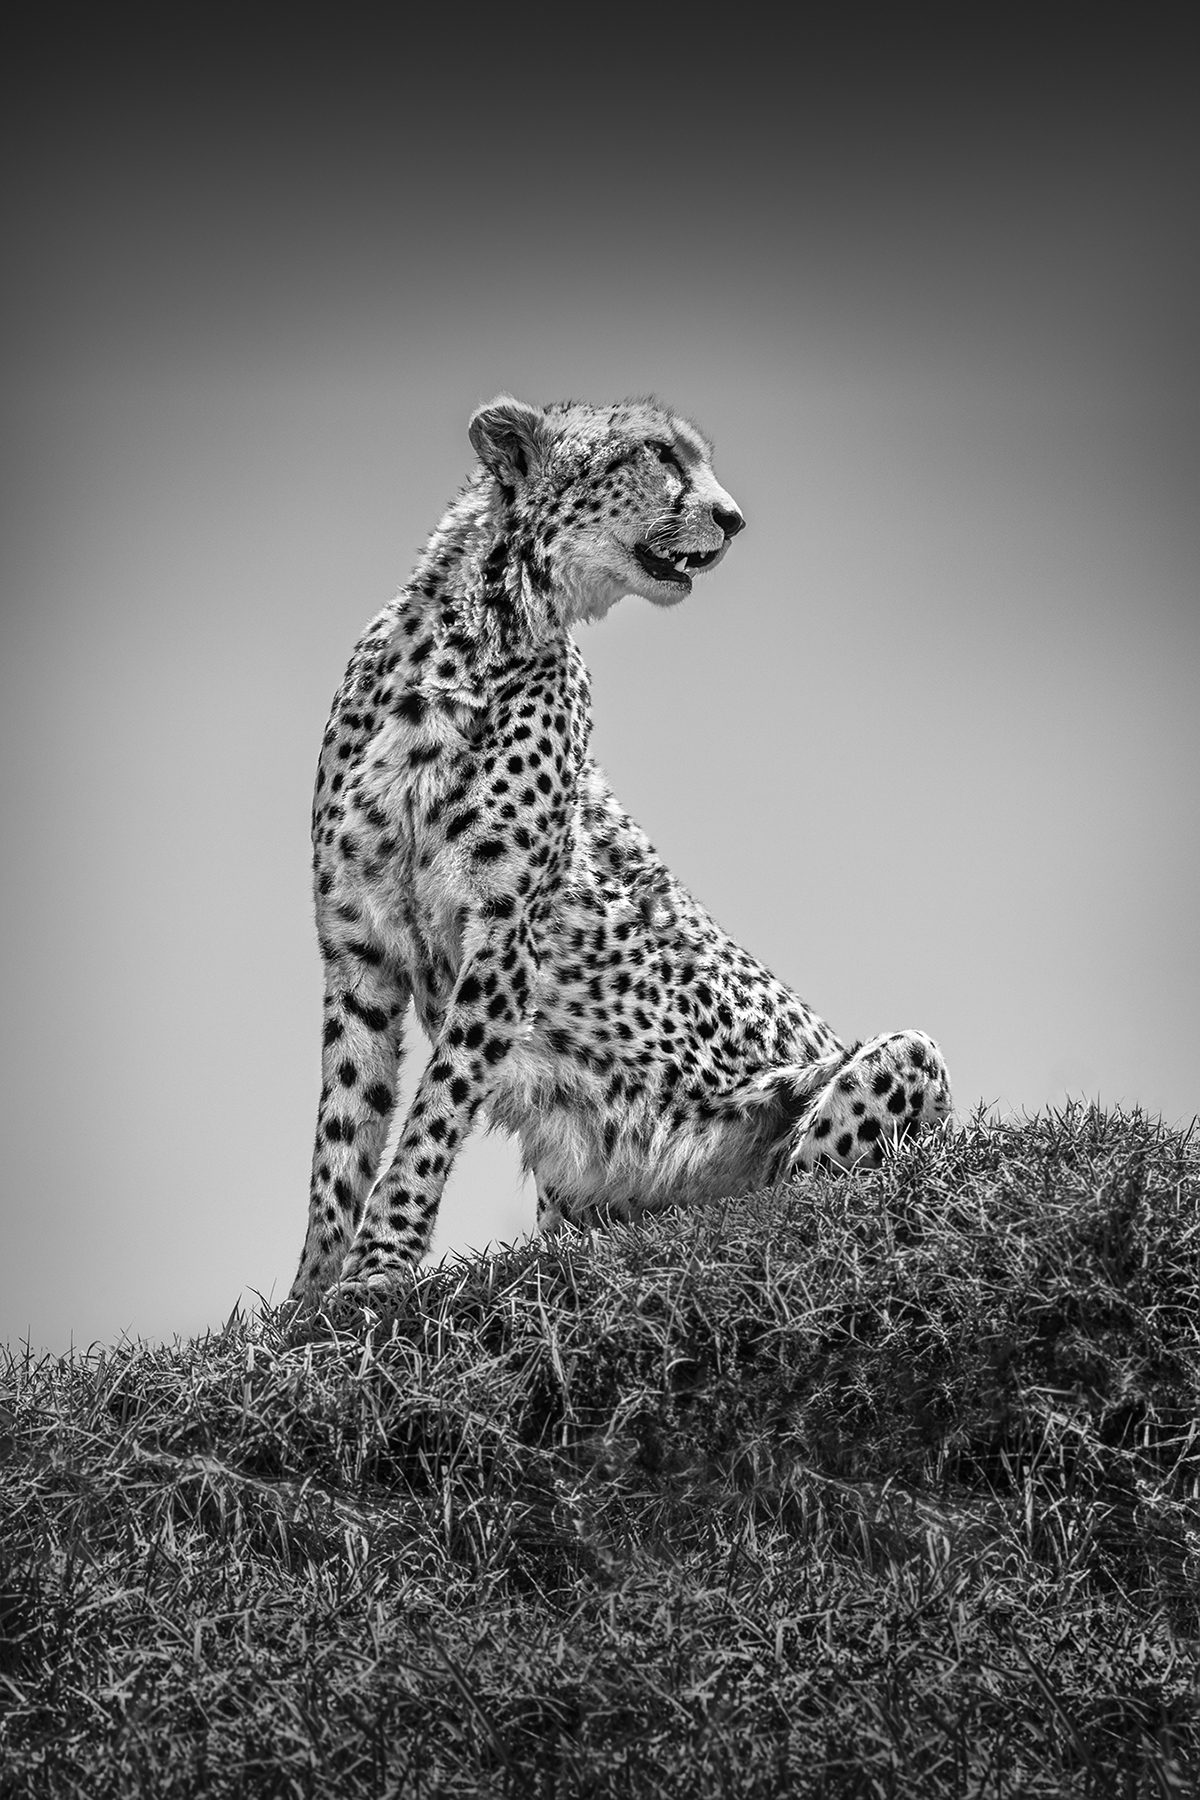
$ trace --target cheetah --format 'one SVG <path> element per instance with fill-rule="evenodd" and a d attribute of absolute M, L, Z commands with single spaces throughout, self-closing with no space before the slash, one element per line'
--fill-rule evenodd
<path fill-rule="evenodd" d="M 537 1226 L 544 1232 L 740 1193 L 826 1166 L 875 1165 L 898 1138 L 951 1116 L 949 1081 L 936 1043 L 911 1029 L 849 1046 L 800 998 L 729 937 L 666 868 L 590 757 L 590 680 L 571 627 L 601 618 L 626 594 L 671 607 L 720 562 L 746 520 L 714 475 L 710 441 L 652 397 L 603 406 L 564 401 L 539 408 L 503 394 L 473 413 L 468 434 L 479 463 L 431 536 L 409 581 L 355 646 L 323 739 L 313 809 L 315 903 L 325 978 L 323 1067 L 307 1233 L 291 1299 L 314 1301 L 340 1287 L 362 1296 L 385 1293 L 427 1250 L 443 1188 L 460 1145 L 478 1118 L 515 1135 L 537 1188 Z M 393 1114 L 409 1003 L 433 1047 L 386 1170 L 380 1168 Z"/>

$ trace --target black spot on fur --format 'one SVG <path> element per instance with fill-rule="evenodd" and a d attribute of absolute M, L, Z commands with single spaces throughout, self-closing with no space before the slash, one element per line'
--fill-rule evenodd
<path fill-rule="evenodd" d="M 383 954 L 379 949 L 360 940 L 347 942 L 346 947 L 347 952 L 361 962 L 373 967 L 379 967 L 383 961 Z"/>
<path fill-rule="evenodd" d="M 389 1022 L 388 1013 L 378 1006 L 365 1006 L 358 1002 L 352 994 L 347 993 L 342 997 L 345 1010 L 373 1031 L 379 1032 L 385 1029 Z"/>

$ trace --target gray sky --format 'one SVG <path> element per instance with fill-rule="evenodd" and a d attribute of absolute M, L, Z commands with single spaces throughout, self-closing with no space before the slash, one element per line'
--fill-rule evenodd
<path fill-rule="evenodd" d="M 628 807 L 711 912 L 848 1036 L 919 1025 L 943 1043 L 960 1105 L 1032 1110 L 1077 1094 L 1187 1118 L 1200 1106 L 1198 457 L 1195 74 L 1179 45 L 1087 30 L 1088 44 L 933 33 L 906 11 L 902 39 L 767 41 L 749 28 L 659 41 L 609 18 L 609 43 L 445 37 L 249 39 L 216 33 L 210 9 L 183 43 L 104 23 L 104 43 L 28 41 L 6 76 L 1 691 L 4 874 L 0 1339 L 50 1345 L 188 1333 L 221 1321 L 244 1290 L 285 1293 L 300 1249 L 318 1078 L 319 976 L 309 897 L 307 817 L 319 738 L 353 638 L 397 586 L 470 464 L 466 418 L 499 388 L 536 400 L 656 392 L 716 438 L 716 470 L 750 520 L 720 571 L 670 614 L 631 599 L 581 640 L 594 677 L 596 751 Z M 528 1230 L 534 1207 L 508 1143 L 474 1141 L 453 1174 L 435 1246 L 457 1249 Z"/>

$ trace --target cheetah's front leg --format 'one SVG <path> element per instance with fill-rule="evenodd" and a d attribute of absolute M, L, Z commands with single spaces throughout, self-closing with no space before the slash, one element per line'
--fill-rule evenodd
<path fill-rule="evenodd" d="M 494 1088 L 501 1063 L 530 1020 L 537 958 L 527 926 L 521 922 L 483 943 L 464 963 L 428 1064 L 423 1073 L 391 1165 L 370 1196 L 362 1223 L 341 1270 L 340 1282 L 385 1292 L 400 1271 L 417 1263 L 428 1247 L 441 1194 L 456 1154 L 481 1105 Z"/>
<path fill-rule="evenodd" d="M 300 1264 L 288 1299 L 295 1301 L 319 1295 L 336 1277 L 357 1228 L 384 1149 L 398 1076 L 404 1019 L 411 992 L 408 979 L 372 946 L 360 944 L 326 949 L 322 1082 L 313 1156 L 308 1227 Z"/>

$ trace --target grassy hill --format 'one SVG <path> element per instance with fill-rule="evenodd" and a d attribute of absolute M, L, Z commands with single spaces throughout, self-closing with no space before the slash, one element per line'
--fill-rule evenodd
<path fill-rule="evenodd" d="M 7 1796 L 681 1796 L 1184 1796 L 1200 1791 L 1200 1163 L 1195 1143 L 1143 1117 L 1074 1108 L 1018 1125 L 975 1124 L 957 1140 L 913 1144 L 875 1175 L 842 1178 L 430 1272 L 376 1325 L 247 1320 L 190 1344 L 0 1365 L 0 1792 Z"/>

